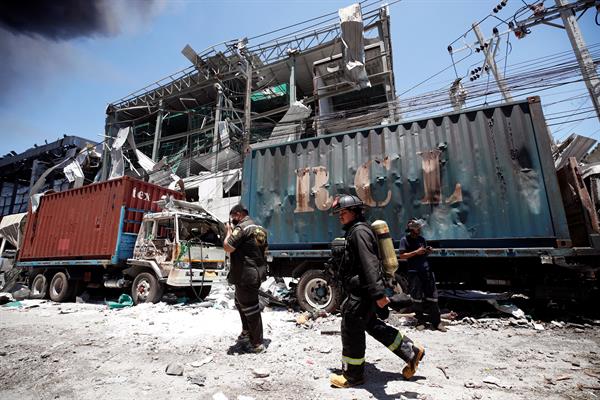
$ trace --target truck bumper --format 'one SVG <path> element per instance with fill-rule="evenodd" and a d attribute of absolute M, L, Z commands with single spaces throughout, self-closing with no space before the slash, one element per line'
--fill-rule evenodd
<path fill-rule="evenodd" d="M 225 277 L 223 271 L 217 270 L 213 270 L 191 269 L 173 268 L 170 272 L 167 279 L 167 285 L 177 287 L 184 287 L 193 286 L 200 286 L 224 281 Z M 190 280 L 190 270 L 193 275 Z"/>

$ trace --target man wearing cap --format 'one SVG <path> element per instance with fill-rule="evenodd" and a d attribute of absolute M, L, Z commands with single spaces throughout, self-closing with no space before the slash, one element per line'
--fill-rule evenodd
<path fill-rule="evenodd" d="M 357 196 L 346 195 L 335 198 L 332 212 L 337 213 L 345 231 L 344 255 L 339 267 L 339 275 L 347 297 L 343 302 L 341 308 L 342 320 L 341 325 L 342 347 L 342 374 L 331 374 L 330 382 L 333 387 L 346 388 L 364 383 L 364 375 L 366 340 L 365 332 L 381 343 L 407 363 L 401 373 L 407 380 L 415 374 L 418 365 L 424 354 L 424 347 L 415 344 L 407 337 L 393 327 L 388 325 L 377 317 L 376 310 L 386 307 L 391 300 L 385 295 L 382 273 L 382 267 L 376 238 L 369 225 L 365 222 L 363 202 Z"/>
<path fill-rule="evenodd" d="M 255 223 L 249 218 L 247 209 L 239 203 L 230 210 L 230 221 L 227 225 L 227 231 L 224 243 L 224 250 L 230 254 L 230 270 L 227 281 L 235 286 L 235 304 L 240 316 L 242 324 L 242 331 L 238 339 L 245 347 L 245 352 L 259 353 L 265 350 L 263 342 L 263 330 L 259 300 L 259 289 L 261 282 L 265 279 L 267 266 L 265 255 L 267 247 L 267 233 L 265 229 Z"/>
<path fill-rule="evenodd" d="M 408 221 L 406 230 L 407 234 L 400 241 L 399 247 L 400 259 L 405 259 L 408 263 L 408 271 L 409 293 L 413 300 L 413 305 L 418 323 L 418 329 L 422 329 L 427 321 L 423 313 L 427 313 L 432 329 L 446 332 L 446 327 L 441 323 L 439 306 L 438 305 L 438 295 L 435 281 L 435 277 L 429 266 L 427 259 L 427 255 L 432 251 L 431 247 L 427 245 L 425 238 L 421 235 L 421 229 L 425 224 L 424 220 L 413 218 Z"/>

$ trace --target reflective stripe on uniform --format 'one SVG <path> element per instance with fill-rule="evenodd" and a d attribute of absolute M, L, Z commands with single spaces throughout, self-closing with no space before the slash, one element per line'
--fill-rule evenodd
<path fill-rule="evenodd" d="M 352 365 L 361 365 L 365 363 L 365 358 L 353 358 L 345 356 L 342 356 L 342 362 L 345 363 Z"/>
<path fill-rule="evenodd" d="M 393 352 L 394 351 L 399 347 L 402 342 L 403 336 L 400 331 L 398 333 L 394 341 L 391 345 L 388 346 L 388 349 Z"/>
<path fill-rule="evenodd" d="M 260 308 L 258 307 L 257 306 L 256 310 L 255 310 L 251 312 L 245 313 L 246 316 L 250 316 L 260 312 Z"/>
<path fill-rule="evenodd" d="M 261 305 L 257 304 L 254 306 L 249 307 L 245 308 L 242 308 L 242 311 L 244 315 L 248 316 L 258 313 L 256 312 L 260 312 L 260 306 Z"/>
<path fill-rule="evenodd" d="M 438 302 L 438 299 L 436 298 L 428 298 L 428 297 L 424 299 L 427 301 L 434 302 Z"/>

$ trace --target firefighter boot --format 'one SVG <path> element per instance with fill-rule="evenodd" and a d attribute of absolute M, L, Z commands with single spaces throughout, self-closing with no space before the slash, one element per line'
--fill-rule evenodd
<path fill-rule="evenodd" d="M 354 359 L 347 357 L 343 357 L 342 366 L 342 374 L 330 374 L 330 383 L 333 387 L 342 388 L 347 388 L 364 383 L 364 357 L 362 360 L 358 359 Z"/>
<path fill-rule="evenodd" d="M 412 340 L 405 336 L 403 336 L 400 346 L 393 352 L 398 356 L 407 363 L 402 372 L 403 377 L 406 379 L 410 379 L 416 372 L 419 363 L 424 356 L 425 353 L 424 346 L 416 345 Z"/>
<path fill-rule="evenodd" d="M 423 346 L 411 343 L 412 349 L 414 356 L 408 361 L 406 366 L 403 369 L 402 374 L 405 379 L 410 379 L 415 375 L 418 365 L 424 356 L 425 350 Z"/>
<path fill-rule="evenodd" d="M 331 374 L 329 378 L 331 386 L 338 388 L 347 388 L 359 385 L 364 383 L 364 378 L 359 379 L 350 381 L 343 375 L 341 374 Z"/>

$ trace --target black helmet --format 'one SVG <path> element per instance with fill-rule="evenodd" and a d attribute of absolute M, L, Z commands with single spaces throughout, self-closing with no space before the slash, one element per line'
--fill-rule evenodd
<path fill-rule="evenodd" d="M 415 229 L 422 228 L 426 225 L 426 223 L 423 219 L 411 218 L 407 223 L 406 232 L 410 232 L 411 229 Z"/>
<path fill-rule="evenodd" d="M 360 212 L 364 207 L 364 203 L 359 197 L 352 195 L 342 195 L 340 196 L 336 196 L 334 200 L 332 205 L 332 209 L 333 213 L 338 213 L 344 209 L 355 209 Z"/>
<path fill-rule="evenodd" d="M 236 205 L 230 210 L 230 215 L 234 213 L 243 213 L 248 214 L 248 211 L 246 207 L 241 203 L 240 203 Z"/>

